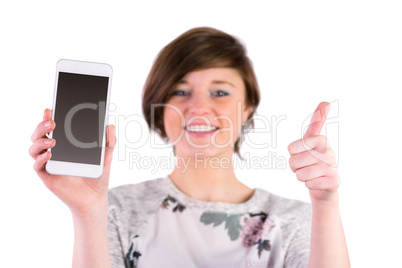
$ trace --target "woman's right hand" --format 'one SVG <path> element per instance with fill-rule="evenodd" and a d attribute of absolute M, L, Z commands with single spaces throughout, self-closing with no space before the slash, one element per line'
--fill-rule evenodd
<path fill-rule="evenodd" d="M 48 149 L 54 147 L 56 142 L 54 139 L 50 139 L 45 135 L 55 129 L 55 122 L 51 120 L 52 112 L 49 108 L 44 111 L 43 121 L 37 127 L 32 135 L 31 139 L 33 143 L 29 149 L 29 153 L 35 161 L 34 165 L 34 169 L 45 185 L 51 191 L 69 207 L 72 213 L 84 216 L 100 205 L 107 203 L 107 197 L 109 181 L 109 177 L 113 151 L 116 141 L 113 125 L 107 126 L 106 135 L 106 144 L 103 175 L 97 179 L 78 177 L 55 175 L 50 174 L 46 171 L 45 166 L 47 162 L 51 157 L 51 153 Z"/>

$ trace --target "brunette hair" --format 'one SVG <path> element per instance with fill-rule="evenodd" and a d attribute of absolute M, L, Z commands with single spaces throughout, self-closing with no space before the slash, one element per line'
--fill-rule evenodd
<path fill-rule="evenodd" d="M 189 30 L 181 35 L 164 47 L 158 55 L 149 74 L 144 87 L 142 98 L 142 108 L 144 116 L 149 128 L 153 130 L 157 133 L 167 142 L 168 140 L 164 126 L 163 109 L 152 107 L 156 104 L 165 104 L 170 98 L 177 84 L 187 73 L 198 70 L 216 67 L 227 67 L 236 69 L 241 76 L 245 84 L 246 94 L 246 105 L 250 107 L 250 114 L 245 127 L 254 127 L 253 117 L 260 100 L 260 93 L 255 74 L 252 67 L 252 63 L 247 56 L 245 48 L 238 39 L 226 33 L 216 29 L 207 27 L 200 27 Z M 240 157 L 239 147 L 244 137 L 243 132 L 236 142 L 234 150 Z"/>

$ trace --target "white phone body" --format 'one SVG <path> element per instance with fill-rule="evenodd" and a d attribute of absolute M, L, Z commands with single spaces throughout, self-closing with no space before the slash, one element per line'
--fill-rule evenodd
<path fill-rule="evenodd" d="M 56 124 L 55 129 L 49 134 L 49 138 L 54 138 L 56 142 L 55 146 L 50 149 L 52 155 L 45 166 L 49 174 L 94 178 L 99 178 L 103 173 L 104 159 L 106 139 L 106 129 L 108 118 L 108 108 L 111 89 L 112 69 L 110 65 L 102 63 L 97 63 L 69 60 L 58 60 L 56 72 L 52 118 Z"/>

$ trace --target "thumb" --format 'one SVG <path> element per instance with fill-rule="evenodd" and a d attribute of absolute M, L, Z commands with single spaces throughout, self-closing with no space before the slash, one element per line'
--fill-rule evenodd
<path fill-rule="evenodd" d="M 320 135 L 321 130 L 325 123 L 328 114 L 330 109 L 330 103 L 326 102 L 321 102 L 316 109 L 313 114 L 309 125 L 303 137 L 306 138 L 308 137 Z"/>
<path fill-rule="evenodd" d="M 104 162 L 105 168 L 109 169 L 111 164 L 113 152 L 114 146 L 115 148 L 116 140 L 115 133 L 115 129 L 114 125 L 108 125 L 106 131 L 106 140 L 105 157 Z"/>

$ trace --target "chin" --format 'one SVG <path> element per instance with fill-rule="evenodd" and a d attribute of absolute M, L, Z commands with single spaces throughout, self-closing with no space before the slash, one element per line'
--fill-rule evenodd
<path fill-rule="evenodd" d="M 212 146 L 211 146 L 207 148 L 195 148 L 191 146 L 190 146 L 186 148 L 179 148 L 181 149 L 176 148 L 176 155 L 180 156 L 181 157 L 191 157 L 199 159 L 202 159 L 203 157 L 212 158 L 230 157 L 230 160 L 234 152 L 234 148 L 227 147 L 219 149 Z"/>

